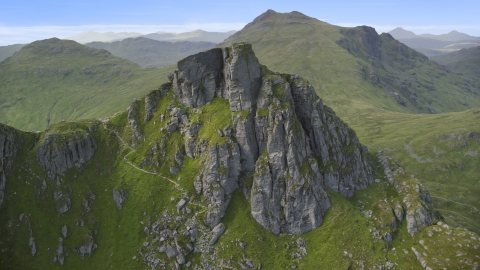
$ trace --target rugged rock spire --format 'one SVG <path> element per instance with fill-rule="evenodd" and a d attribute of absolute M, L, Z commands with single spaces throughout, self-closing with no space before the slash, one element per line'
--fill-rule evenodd
<path fill-rule="evenodd" d="M 323 104 L 310 84 L 297 75 L 288 75 L 273 73 L 260 65 L 249 44 L 240 43 L 228 48 L 217 48 L 188 57 L 180 61 L 172 79 L 174 93 L 186 107 L 200 107 L 210 102 L 216 97 L 228 99 L 233 121 L 233 131 L 226 135 L 232 138 L 224 145 L 211 146 L 207 151 L 194 151 L 208 156 L 204 165 L 205 170 L 199 174 L 195 183 L 197 192 L 202 193 L 211 204 L 205 222 L 212 227 L 218 224 L 230 199 L 230 194 L 241 184 L 249 190 L 246 195 L 250 198 L 252 215 L 262 226 L 276 234 L 283 232 L 300 234 L 318 227 L 322 222 L 323 215 L 330 205 L 325 186 L 346 197 L 351 197 L 354 191 L 365 187 L 372 182 L 371 169 L 367 160 L 365 148 L 361 146 L 354 132 L 336 116 L 334 112 Z M 190 140 L 188 148 L 206 147 L 198 141 L 195 147 Z M 239 179 L 240 174 L 247 175 L 246 179 Z"/>

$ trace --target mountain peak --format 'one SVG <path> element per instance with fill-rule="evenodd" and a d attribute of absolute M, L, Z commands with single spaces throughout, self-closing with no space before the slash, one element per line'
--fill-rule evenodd
<path fill-rule="evenodd" d="M 399 39 L 401 39 L 414 38 L 418 36 L 414 33 L 410 31 L 406 30 L 401 27 L 397 27 L 389 32 L 388 33 L 393 37 L 398 40 Z"/>
<path fill-rule="evenodd" d="M 271 9 L 268 9 L 268 10 L 257 17 L 250 23 L 248 24 L 253 24 L 258 23 L 265 20 L 270 18 L 278 14 L 277 12 Z"/>

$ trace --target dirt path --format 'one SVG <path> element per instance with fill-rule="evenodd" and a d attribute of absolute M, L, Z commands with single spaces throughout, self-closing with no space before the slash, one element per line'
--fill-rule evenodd
<path fill-rule="evenodd" d="M 108 128 L 106 124 L 107 120 L 109 119 L 102 119 L 102 124 L 105 129 L 106 130 L 111 132 L 116 135 L 116 136 L 125 148 L 132 150 L 124 156 L 123 155 L 123 160 L 129 165 L 137 170 L 147 174 L 154 175 L 155 175 L 172 183 L 177 190 L 181 192 L 184 192 L 184 188 L 183 190 L 178 183 L 171 179 L 160 174 L 153 172 L 148 171 L 141 168 L 140 168 L 127 159 L 127 156 L 135 152 L 135 149 L 126 143 L 116 131 Z M 200 204 L 195 203 L 191 201 L 188 201 L 188 203 L 202 208 L 204 209 L 200 211 L 195 213 L 195 216 L 206 211 L 206 207 Z"/>

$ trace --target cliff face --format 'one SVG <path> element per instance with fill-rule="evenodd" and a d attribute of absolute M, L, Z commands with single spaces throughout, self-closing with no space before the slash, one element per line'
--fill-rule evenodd
<path fill-rule="evenodd" d="M 90 159 L 93 155 L 96 148 L 96 144 L 90 133 L 72 134 L 64 135 L 53 133 L 45 135 L 43 141 L 38 148 L 37 153 L 37 160 L 42 167 L 47 171 L 49 177 L 53 179 L 58 174 L 62 174 L 67 170 L 75 166 L 79 167 Z"/>
<path fill-rule="evenodd" d="M 365 187 L 372 182 L 371 170 L 366 157 L 366 150 L 362 147 L 353 131 L 336 116 L 334 112 L 323 104 L 310 84 L 297 75 L 275 74 L 260 65 L 249 44 L 234 44 L 231 48 L 214 49 L 191 56 L 180 61 L 172 79 L 174 93 L 181 103 L 190 108 L 199 107 L 209 103 L 216 97 L 228 99 L 233 123 L 232 131 L 218 131 L 231 139 L 224 145 L 211 146 L 207 149 L 196 151 L 207 157 L 204 166 L 205 170 L 197 177 L 196 184 L 197 192 L 203 194 L 210 202 L 206 223 L 211 226 L 217 225 L 223 215 L 232 192 L 240 185 L 244 186 L 251 203 L 251 211 L 253 216 L 262 226 L 276 234 L 283 232 L 300 234 L 318 227 L 322 222 L 323 215 L 330 205 L 325 186 L 345 197 L 351 197 L 354 191 Z M 200 140 L 187 142 L 185 149 L 199 148 Z M 218 173 L 220 167 L 226 168 L 226 172 Z M 239 175 L 246 176 L 239 180 Z"/>
<path fill-rule="evenodd" d="M 16 155 L 18 146 L 16 140 L 16 131 L 12 128 L 2 125 L 0 125 L 0 208 L 2 204 L 4 199 L 6 180 L 6 175 L 8 170 L 11 166 Z"/>

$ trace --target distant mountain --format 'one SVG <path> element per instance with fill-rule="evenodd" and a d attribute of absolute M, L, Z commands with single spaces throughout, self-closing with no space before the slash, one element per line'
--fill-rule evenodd
<path fill-rule="evenodd" d="M 388 32 L 393 37 L 398 40 L 402 39 L 419 38 L 424 38 L 437 40 L 442 41 L 452 42 L 468 40 L 476 40 L 480 41 L 480 37 L 471 36 L 467 34 L 459 32 L 454 30 L 446 34 L 437 35 L 431 34 L 424 34 L 416 35 L 414 32 L 406 30 L 400 27 L 398 27 Z"/>
<path fill-rule="evenodd" d="M 97 41 L 101 42 L 105 42 L 125 39 L 126 38 L 141 36 L 142 35 L 141 33 L 131 32 L 121 32 L 117 33 L 113 32 L 107 32 L 101 33 L 93 31 L 89 31 L 87 32 L 83 32 L 79 34 L 65 38 L 66 39 L 73 40 L 79 43 L 85 43 Z"/>
<path fill-rule="evenodd" d="M 400 27 L 398 27 L 393 30 L 389 32 L 388 33 L 393 36 L 396 40 L 403 39 L 414 38 L 418 36 L 414 33 L 414 32 L 406 30 Z"/>
<path fill-rule="evenodd" d="M 437 35 L 429 34 L 422 34 L 417 36 L 425 38 L 430 38 L 445 41 L 451 41 L 456 42 L 454 41 L 472 40 L 476 40 L 480 41 L 480 37 L 477 37 L 471 36 L 467 34 L 459 32 L 454 30 L 446 34 Z"/>
<path fill-rule="evenodd" d="M 450 69 L 454 71 L 458 72 L 473 79 L 480 79 L 480 46 L 475 47 L 467 49 L 462 49 L 458 51 L 432 58 L 435 61 L 441 64 L 446 66 Z"/>
<path fill-rule="evenodd" d="M 127 60 L 119 58 L 104 50 L 93 49 L 69 40 L 62 40 L 53 38 L 34 42 L 25 46 L 16 54 L 0 63 L 0 122 L 19 128 L 27 130 L 43 130 L 53 123 L 65 120 L 106 116 L 125 108 L 133 98 L 144 94 L 150 90 L 157 88 L 169 72 L 156 69 L 145 69 Z"/>
<path fill-rule="evenodd" d="M 216 43 L 199 41 L 199 42 L 182 41 L 172 42 L 154 40 L 149 38 L 141 37 L 129 38 L 119 41 L 109 43 L 101 42 L 94 42 L 85 44 L 86 46 L 97 49 L 103 49 L 108 51 L 114 55 L 131 61 L 145 67 L 159 67 L 174 64 L 181 59 L 193 54 L 215 47 Z"/>
<path fill-rule="evenodd" d="M 453 52 L 462 49 L 480 46 L 480 37 L 475 37 L 456 31 L 452 31 L 447 34 L 438 35 L 426 34 L 417 35 L 412 32 L 399 27 L 387 33 L 389 33 L 393 37 L 408 46 L 430 57 L 433 57 Z"/>
<path fill-rule="evenodd" d="M 0 62 L 7 58 L 11 56 L 16 52 L 20 50 L 26 44 L 13 44 L 15 45 L 1 46 L 0 47 Z"/>
<path fill-rule="evenodd" d="M 227 38 L 235 33 L 237 31 L 219 32 L 209 32 L 201 30 L 196 30 L 191 32 L 177 33 L 170 33 L 160 32 L 149 34 L 142 36 L 144 37 L 160 41 L 172 41 L 170 42 L 179 41 L 202 41 L 207 42 L 218 43 L 222 42 Z"/>
<path fill-rule="evenodd" d="M 218 46 L 227 46 L 236 42 L 247 42 L 252 44 L 257 56 L 263 62 L 281 72 L 290 73 L 299 72 L 320 89 L 320 93 L 331 104 L 352 104 L 351 89 L 360 89 L 361 94 L 354 99 L 357 104 L 360 100 L 373 106 L 401 112 L 420 113 L 459 111 L 478 106 L 480 102 L 476 96 L 480 91 L 463 79 L 450 74 L 440 65 L 394 39 L 388 34 L 378 35 L 373 28 L 364 26 L 352 28 L 344 28 L 332 25 L 304 15 L 298 12 L 293 12 L 285 14 L 268 11 L 257 18 Z M 333 108 L 337 111 L 352 110 L 351 106 Z M 475 94 L 465 90 L 470 88 Z M 352 111 L 350 115 L 356 115 Z"/>

